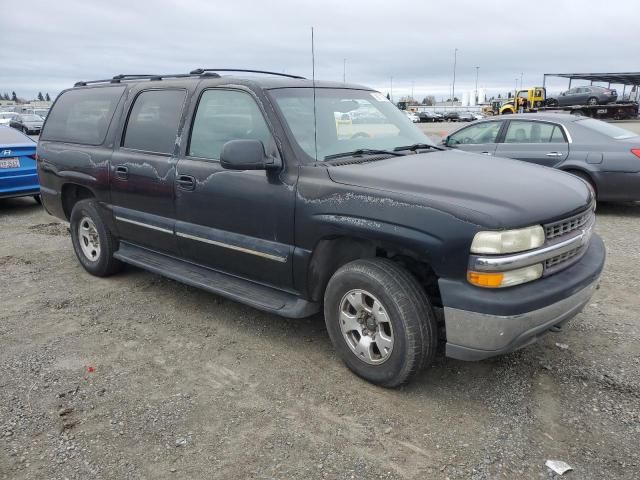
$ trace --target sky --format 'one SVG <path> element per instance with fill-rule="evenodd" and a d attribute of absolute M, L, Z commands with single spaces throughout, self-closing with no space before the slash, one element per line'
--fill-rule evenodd
<path fill-rule="evenodd" d="M 509 92 L 522 77 L 524 86 L 542 85 L 542 73 L 639 71 L 637 42 L 640 0 L 589 1 L 541 0 L 531 3 L 498 0 L 468 1 L 290 0 L 55 0 L 22 2 L 3 0 L 3 12 L 15 12 L 0 30 L 0 93 L 15 91 L 19 97 L 32 98 L 40 91 L 50 93 L 52 97 L 78 80 L 108 78 L 121 73 L 184 73 L 198 67 L 251 68 L 311 76 L 311 27 L 315 27 L 316 79 L 341 81 L 345 73 L 347 82 L 371 86 L 386 94 L 392 90 L 394 99 L 413 93 L 416 99 L 432 94 L 439 100 L 450 95 L 453 74 L 454 52 L 457 47 L 456 76 L 456 97 L 475 88 L 477 70 L 479 86 L 491 93 Z M 568 80 L 549 80 L 547 85 L 551 92 L 565 90 Z"/>

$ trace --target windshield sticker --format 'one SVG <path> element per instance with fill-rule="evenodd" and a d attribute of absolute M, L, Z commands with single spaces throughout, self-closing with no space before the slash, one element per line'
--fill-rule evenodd
<path fill-rule="evenodd" d="M 384 101 L 388 101 L 388 99 L 383 95 L 377 92 L 375 92 L 371 93 L 371 95 L 374 99 L 381 102 Z"/>

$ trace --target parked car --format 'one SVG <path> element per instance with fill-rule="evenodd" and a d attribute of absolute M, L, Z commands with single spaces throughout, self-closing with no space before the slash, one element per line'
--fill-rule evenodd
<path fill-rule="evenodd" d="M 430 123 L 442 121 L 442 116 L 439 114 L 433 112 L 427 111 L 421 111 L 423 112 L 418 112 L 417 114 L 419 118 L 420 122 L 432 122 Z"/>
<path fill-rule="evenodd" d="M 485 115 L 482 114 L 477 112 L 471 112 L 471 114 L 474 120 L 480 120 L 486 118 Z"/>
<path fill-rule="evenodd" d="M 43 118 L 37 115 L 31 114 L 19 114 L 18 116 L 11 119 L 9 124 L 11 127 L 19 130 L 26 134 L 39 134 L 42 128 L 44 122 Z"/>
<path fill-rule="evenodd" d="M 578 176 L 589 183 L 601 201 L 630 201 L 640 200 L 640 136 L 613 124 L 594 119 L 566 114 L 547 114 L 510 115 L 508 119 L 495 117 L 462 128 L 449 135 L 445 141 L 446 146 L 491 156 L 506 157 L 560 169 Z"/>
<path fill-rule="evenodd" d="M 14 112 L 0 112 L 0 125 L 4 125 L 9 126 L 11 120 L 18 116 L 18 114 Z"/>
<path fill-rule="evenodd" d="M 30 138 L 18 131 L 7 126 L 0 126 L 0 198 L 7 198 L 25 196 L 32 196 L 40 202 L 39 187 L 36 169 L 36 143 Z"/>
<path fill-rule="evenodd" d="M 38 143 L 38 166 L 45 209 L 53 215 L 69 221 L 73 247 L 83 268 L 95 276 L 112 275 L 128 263 L 282 316 L 305 317 L 323 311 L 328 333 L 340 357 L 357 375 L 390 388 L 406 382 L 433 359 L 439 342 L 444 342 L 447 356 L 474 361 L 521 348 L 579 313 L 596 288 L 605 257 L 604 244 L 594 232 L 594 194 L 582 180 L 562 172 L 500 158 L 488 158 L 438 147 L 382 94 L 362 86 L 309 80 L 282 74 L 261 77 L 223 76 L 200 68 L 183 77 L 118 76 L 112 81 L 81 83 L 57 97 Z M 353 123 L 353 135 L 339 137 L 333 112 L 350 114 L 362 108 L 375 123 Z M 159 115 L 141 119 L 141 113 L 155 109 Z"/>
<path fill-rule="evenodd" d="M 596 86 L 583 86 L 581 87 L 575 87 L 559 94 L 561 95 L 548 98 L 546 102 L 547 106 L 561 106 L 584 105 L 603 105 L 617 101 L 617 90 Z"/>
<path fill-rule="evenodd" d="M 410 120 L 414 123 L 418 123 L 420 122 L 420 118 L 415 112 L 409 111 L 405 111 L 406 114 L 409 119 Z"/>
<path fill-rule="evenodd" d="M 454 122 L 459 121 L 460 116 L 458 112 L 456 111 L 446 111 L 444 115 L 444 120 Z"/>
<path fill-rule="evenodd" d="M 458 121 L 470 122 L 475 120 L 474 114 L 470 112 L 466 111 L 467 112 L 460 112 L 458 115 Z"/>

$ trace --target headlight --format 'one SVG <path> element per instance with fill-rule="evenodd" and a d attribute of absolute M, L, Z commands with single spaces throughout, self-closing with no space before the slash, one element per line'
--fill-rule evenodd
<path fill-rule="evenodd" d="M 535 280 L 541 277 L 543 272 L 543 265 L 541 263 L 514 270 L 503 272 L 480 272 L 468 271 L 467 278 L 470 283 L 477 286 L 487 288 L 500 288 L 518 285 L 524 283 Z"/>
<path fill-rule="evenodd" d="M 516 230 L 496 231 L 488 231 L 478 232 L 474 238 L 471 247 L 471 252 L 477 254 L 503 254 L 524 251 L 540 247 L 545 243 L 545 233 L 542 226 L 537 225 L 530 227 Z"/>

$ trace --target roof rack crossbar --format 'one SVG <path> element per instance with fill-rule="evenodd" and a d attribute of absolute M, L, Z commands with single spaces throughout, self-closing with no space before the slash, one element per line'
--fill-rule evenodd
<path fill-rule="evenodd" d="M 147 80 L 154 81 L 172 78 L 185 78 L 192 77 L 197 75 L 185 73 L 186 74 L 165 74 L 161 75 L 155 74 L 122 74 L 116 75 L 110 79 L 106 79 L 75 82 L 74 87 L 85 86 L 90 84 L 107 83 L 120 83 L 121 81 L 134 80 Z"/>
<path fill-rule="evenodd" d="M 191 71 L 190 74 L 197 75 L 202 75 L 208 72 L 231 72 L 254 73 L 265 74 L 297 79 L 305 79 L 305 77 L 277 72 L 259 70 L 243 69 L 219 68 L 199 68 Z"/>

